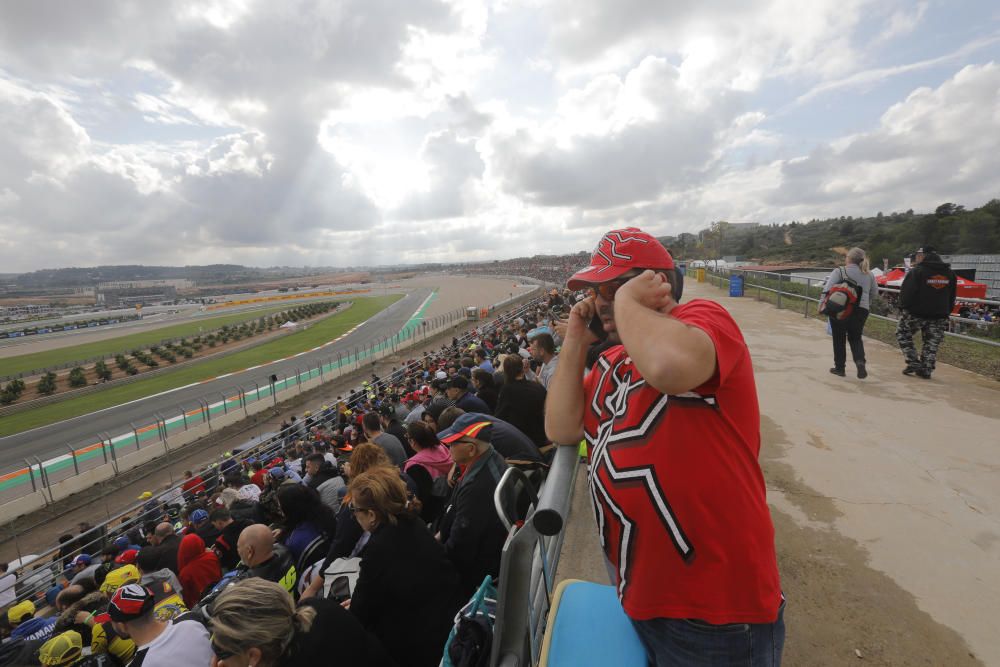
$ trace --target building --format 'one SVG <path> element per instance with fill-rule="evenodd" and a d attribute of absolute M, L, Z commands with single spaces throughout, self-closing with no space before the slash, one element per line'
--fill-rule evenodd
<path fill-rule="evenodd" d="M 987 285 L 987 298 L 993 300 L 1000 300 L 1000 255 L 943 255 L 942 260 L 951 264 L 951 268 L 965 277 Z"/>
<path fill-rule="evenodd" d="M 137 287 L 107 288 L 99 287 L 97 291 L 97 303 L 109 308 L 117 308 L 151 304 L 166 301 L 176 300 L 176 288 L 172 285 L 159 285 L 161 286 Z"/>

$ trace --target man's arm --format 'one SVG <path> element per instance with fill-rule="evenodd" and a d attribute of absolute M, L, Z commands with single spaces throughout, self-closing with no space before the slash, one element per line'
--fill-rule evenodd
<path fill-rule="evenodd" d="M 570 312 L 559 361 L 548 388 L 545 406 L 545 431 L 548 438 L 556 444 L 577 446 L 583 436 L 584 393 L 583 384 L 587 351 L 596 338 L 587 327 L 596 310 L 592 297 L 577 303 Z"/>
<path fill-rule="evenodd" d="M 661 274 L 645 271 L 618 290 L 614 301 L 616 327 L 626 351 L 648 384 L 666 394 L 680 394 L 691 390 L 710 380 L 716 371 L 717 361 L 715 346 L 710 336 L 699 328 L 687 325 L 668 315 L 676 304 L 672 297 L 671 286 Z"/>

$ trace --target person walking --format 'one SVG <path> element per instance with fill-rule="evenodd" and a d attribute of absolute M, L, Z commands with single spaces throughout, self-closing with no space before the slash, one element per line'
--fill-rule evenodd
<path fill-rule="evenodd" d="M 545 411 L 546 432 L 553 442 L 575 448 L 585 437 L 590 462 L 589 485 L 605 557 L 623 607 L 655 667 L 736 664 L 758 667 L 780 666 L 785 634 L 782 597 L 771 518 L 760 463 L 760 416 L 751 357 L 739 327 L 727 311 L 717 303 L 699 299 L 680 305 L 673 259 L 656 238 L 634 227 L 606 233 L 588 265 L 567 282 L 570 289 L 592 288 L 591 294 L 570 310 L 558 366 L 550 386 Z M 589 325 L 597 319 L 611 343 L 585 377 L 588 348 L 599 339 Z"/>
<path fill-rule="evenodd" d="M 878 288 L 875 276 L 870 272 L 868 259 L 863 249 L 856 247 L 849 249 L 844 266 L 833 270 L 827 280 L 823 292 L 827 293 L 836 285 L 849 281 L 861 287 L 861 293 L 855 308 L 851 315 L 842 320 L 833 316 L 829 317 L 833 342 L 834 365 L 829 372 L 842 377 L 846 376 L 846 345 L 850 344 L 852 357 L 857 369 L 857 377 L 864 380 L 867 376 L 866 359 L 862 335 L 865 324 L 870 312 L 872 300 L 877 298 Z"/>
<path fill-rule="evenodd" d="M 954 307 L 957 294 L 957 276 L 932 248 L 925 247 L 917 250 L 914 257 L 915 264 L 905 277 L 900 289 L 899 303 L 901 313 L 896 332 L 896 338 L 907 365 L 902 372 L 906 375 L 915 375 L 924 379 L 930 379 L 936 364 L 936 355 L 947 328 L 949 317 Z M 922 351 L 918 356 L 912 336 L 919 330 L 922 334 Z"/>

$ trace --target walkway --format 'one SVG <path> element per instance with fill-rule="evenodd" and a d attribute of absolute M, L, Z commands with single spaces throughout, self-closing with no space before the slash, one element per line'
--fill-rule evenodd
<path fill-rule="evenodd" d="M 854 662 L 872 665 L 1000 665 L 1000 477 L 1000 383 L 952 367 L 940 366 L 931 381 L 903 376 L 899 350 L 867 339 L 868 380 L 831 376 L 832 352 L 821 322 L 747 298 L 730 298 L 717 288 L 692 282 L 686 285 L 685 300 L 708 297 L 729 309 L 744 331 L 755 365 L 762 416 L 762 462 L 768 486 L 783 586 L 788 598 L 785 665 L 842 665 Z M 602 581 L 605 576 L 589 502 L 581 475 L 559 575 Z"/>

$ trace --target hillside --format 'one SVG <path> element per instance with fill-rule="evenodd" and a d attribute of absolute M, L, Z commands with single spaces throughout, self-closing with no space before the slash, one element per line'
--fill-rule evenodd
<path fill-rule="evenodd" d="M 720 257 L 734 255 L 765 263 L 806 262 L 822 266 L 834 264 L 842 260 L 844 249 L 859 246 L 867 250 L 874 264 L 881 264 L 881 258 L 887 258 L 892 263 L 899 263 L 904 255 L 923 245 L 930 245 L 943 254 L 1000 254 L 1000 199 L 994 199 L 978 208 L 970 209 L 951 203 L 942 204 L 932 213 L 896 212 L 885 215 L 881 212 L 872 217 L 845 217 L 770 225 L 713 223 L 711 227 L 696 234 L 685 234 L 660 240 L 680 258 L 693 259 Z"/>

